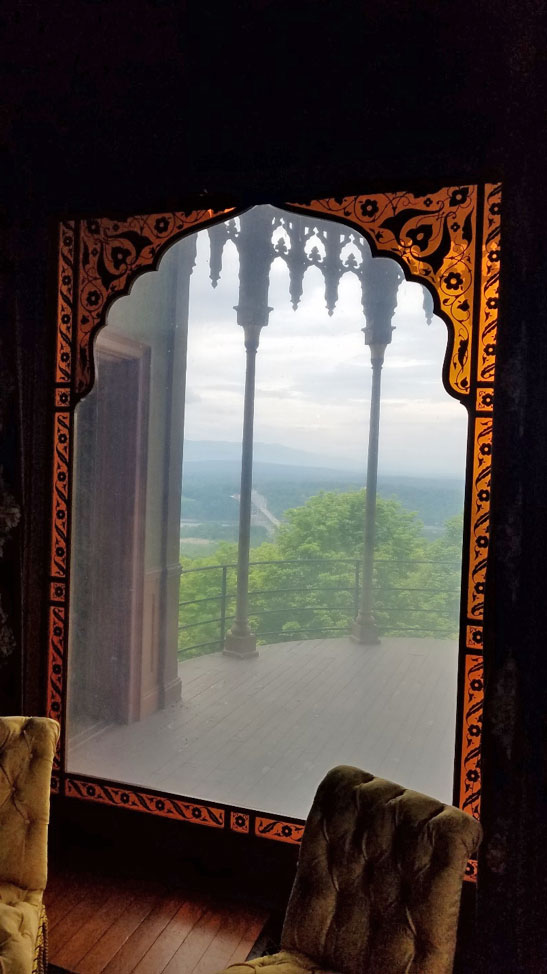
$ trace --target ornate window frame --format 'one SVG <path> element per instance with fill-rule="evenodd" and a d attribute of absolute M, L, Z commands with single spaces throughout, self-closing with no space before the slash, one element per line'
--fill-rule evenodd
<path fill-rule="evenodd" d="M 449 333 L 442 378 L 447 392 L 465 405 L 469 418 L 465 500 L 454 803 L 477 818 L 480 814 L 481 774 L 480 746 L 483 692 L 483 624 L 485 583 L 488 558 L 491 460 L 500 251 L 501 185 L 448 186 L 423 195 L 410 192 L 374 193 L 283 204 L 284 209 L 345 223 L 367 238 L 374 256 L 389 256 L 400 262 L 406 278 L 426 285 L 432 295 L 435 313 L 444 319 Z M 144 216 L 62 221 L 59 231 L 57 337 L 53 404 L 53 463 L 47 695 L 45 713 L 61 723 L 61 742 L 55 760 L 52 787 L 54 793 L 119 806 L 242 834 L 250 834 L 299 845 L 304 822 L 217 803 L 211 804 L 67 772 L 65 762 L 65 744 L 72 463 L 75 407 L 93 385 L 93 339 L 105 322 L 109 306 L 118 297 L 128 293 L 137 275 L 156 268 L 165 249 L 180 238 L 240 213 L 247 207 L 209 208 L 203 208 Z M 476 862 L 468 863 L 467 879 L 476 879 Z"/>

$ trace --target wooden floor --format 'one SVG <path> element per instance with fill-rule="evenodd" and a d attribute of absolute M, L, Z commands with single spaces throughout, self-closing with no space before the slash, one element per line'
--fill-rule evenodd
<path fill-rule="evenodd" d="M 457 662 L 457 643 L 435 639 L 385 637 L 380 646 L 364 647 L 344 638 L 290 642 L 260 648 L 259 658 L 242 661 L 216 653 L 181 663 L 182 701 L 136 724 L 106 728 L 99 736 L 69 751 L 68 766 L 70 770 L 201 799 L 244 806 L 305 819 L 319 781 L 329 768 L 340 763 L 353 764 L 449 802 L 452 798 Z"/>
<path fill-rule="evenodd" d="M 189 894 L 183 890 L 154 883 L 125 879 L 110 879 L 61 871 L 50 875 L 45 897 L 49 924 L 50 962 L 77 974 L 214 974 L 229 964 L 246 960 L 267 919 L 265 910 L 246 908 L 239 904 L 214 901 L 202 894 Z"/>

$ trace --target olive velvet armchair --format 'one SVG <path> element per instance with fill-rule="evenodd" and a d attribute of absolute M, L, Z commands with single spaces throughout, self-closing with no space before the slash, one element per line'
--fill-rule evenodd
<path fill-rule="evenodd" d="M 0 974 L 44 974 L 47 968 L 47 932 L 43 898 L 47 877 L 47 836 L 52 763 L 59 734 L 59 724 L 47 718 L 0 717 Z"/>
<path fill-rule="evenodd" d="M 462 885 L 466 863 L 476 853 L 481 837 L 480 825 L 470 816 L 441 802 L 355 768 L 340 766 L 330 771 L 319 786 L 304 831 L 297 871 L 285 918 L 279 953 L 228 967 L 229 974 L 249 974 L 256 971 L 266 974 L 434 974 L 452 973 Z"/>

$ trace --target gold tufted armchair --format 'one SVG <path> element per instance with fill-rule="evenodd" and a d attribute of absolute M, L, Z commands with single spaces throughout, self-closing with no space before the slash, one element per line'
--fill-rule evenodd
<path fill-rule="evenodd" d="M 229 974 L 248 974 L 255 971 L 269 974 L 448 974 L 452 971 L 462 883 L 467 860 L 475 854 L 482 832 L 476 820 L 452 807 L 355 768 L 340 766 L 330 771 L 318 788 L 305 828 L 296 876 L 283 925 L 280 953 L 228 967 Z"/>
<path fill-rule="evenodd" d="M 53 758 L 59 734 L 59 726 L 55 721 L 45 718 L 0 717 L 0 974 L 45 974 L 47 967 L 47 933 L 45 913 L 42 900 L 47 878 L 47 830 L 49 818 L 50 781 Z"/>

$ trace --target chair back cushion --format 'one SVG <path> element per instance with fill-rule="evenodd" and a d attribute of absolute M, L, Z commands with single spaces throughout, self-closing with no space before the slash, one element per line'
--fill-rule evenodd
<path fill-rule="evenodd" d="M 467 860 L 475 854 L 482 834 L 479 824 L 468 815 L 452 807 L 355 768 L 341 766 L 330 771 L 319 787 L 305 829 L 295 881 L 288 906 L 282 937 L 282 948 L 307 954 L 318 966 L 347 974 L 449 974 L 452 970 L 463 876 Z"/>
<path fill-rule="evenodd" d="M 47 878 L 47 829 L 49 818 L 50 783 L 52 764 L 59 733 L 59 726 L 55 721 L 45 718 L 0 717 L 0 881 L 27 889 L 44 890 Z"/>

